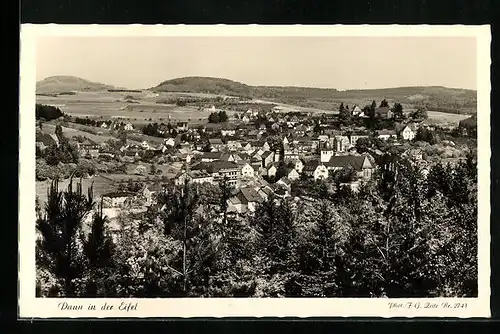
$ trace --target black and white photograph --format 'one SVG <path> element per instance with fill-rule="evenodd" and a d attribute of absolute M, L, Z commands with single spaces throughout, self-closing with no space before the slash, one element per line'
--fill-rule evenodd
<path fill-rule="evenodd" d="M 186 303 L 231 300 L 235 303 L 287 300 L 291 303 L 336 301 L 337 312 L 344 300 L 355 316 L 355 302 L 365 300 L 385 301 L 369 315 L 405 308 L 390 300 L 425 299 L 420 307 L 444 311 L 448 297 L 451 310 L 460 315 L 482 310 L 471 305 L 479 296 L 489 313 L 489 234 L 489 72 L 489 54 L 480 53 L 479 33 L 484 33 L 489 50 L 489 28 L 456 30 L 458 34 L 413 30 L 414 35 L 394 27 L 393 35 L 366 26 L 359 31 L 309 34 L 249 33 L 205 33 L 201 26 L 196 34 L 161 34 L 161 27 L 134 34 L 89 33 L 57 34 L 54 26 L 30 39 L 30 70 L 21 71 L 21 78 L 30 81 L 26 89 L 31 98 L 21 102 L 21 136 L 27 131 L 21 163 L 20 186 L 28 189 L 19 201 L 31 212 L 21 216 L 20 227 L 28 252 L 20 258 L 33 266 L 30 287 L 23 295 L 37 301 L 65 300 L 50 307 L 61 315 L 78 309 L 79 300 L 112 298 L 124 301 L 131 310 L 142 300 Z"/>

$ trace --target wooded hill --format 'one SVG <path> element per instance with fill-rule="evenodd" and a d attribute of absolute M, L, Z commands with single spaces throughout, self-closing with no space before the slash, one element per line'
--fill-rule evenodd
<path fill-rule="evenodd" d="M 245 98 L 264 99 L 279 103 L 292 104 L 304 107 L 327 109 L 334 109 L 341 102 L 363 106 L 373 100 L 379 101 L 386 99 L 390 102 L 399 102 L 409 106 L 425 105 L 430 110 L 454 113 L 476 114 L 477 92 L 472 90 L 449 88 L 437 86 L 421 87 L 404 87 L 380 89 L 358 90 L 352 90 L 340 91 L 335 89 L 300 87 L 252 86 L 226 79 L 207 77 L 185 77 L 165 81 L 150 89 L 157 92 L 180 92 L 203 93 L 244 97 Z"/>
<path fill-rule="evenodd" d="M 52 76 L 44 79 L 36 83 L 36 94 L 54 94 L 63 92 L 80 91 L 105 91 L 109 89 L 118 89 L 113 86 L 95 82 L 89 81 L 78 77 L 70 76 Z"/>

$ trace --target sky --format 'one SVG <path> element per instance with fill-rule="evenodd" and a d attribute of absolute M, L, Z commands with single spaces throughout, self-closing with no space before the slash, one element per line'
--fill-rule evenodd
<path fill-rule="evenodd" d="M 294 86 L 345 89 L 365 89 L 410 86 L 441 86 L 456 88 L 476 89 L 476 39 L 471 37 L 281 37 L 42 37 L 37 40 L 36 63 L 36 80 L 56 75 L 68 75 L 106 84 L 132 89 L 143 89 L 153 87 L 165 80 L 188 76 L 208 76 L 235 80 L 249 85 Z"/>

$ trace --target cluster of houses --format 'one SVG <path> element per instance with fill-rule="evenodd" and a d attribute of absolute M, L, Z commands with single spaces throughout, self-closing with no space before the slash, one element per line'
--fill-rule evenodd
<path fill-rule="evenodd" d="M 327 179 L 339 170 L 350 169 L 354 171 L 355 180 L 350 183 L 353 189 L 363 180 L 371 179 L 375 166 L 374 160 L 367 154 L 361 154 L 356 151 L 356 143 L 363 138 L 376 137 L 383 140 L 414 140 L 419 125 L 411 123 L 400 126 L 394 130 L 380 130 L 370 134 L 363 128 L 353 128 L 342 131 L 325 121 L 320 122 L 321 132 L 314 128 L 318 123 L 311 122 L 310 115 L 298 113 L 286 114 L 274 109 L 265 114 L 266 122 L 257 124 L 252 123 L 263 114 L 250 109 L 243 113 L 238 122 L 228 122 L 189 128 L 188 122 L 178 122 L 173 125 L 161 125 L 158 129 L 166 138 L 152 142 L 145 140 L 141 142 L 126 141 L 118 148 L 105 143 L 98 144 L 88 140 L 81 141 L 76 144 L 81 156 L 91 159 L 110 158 L 134 165 L 147 157 L 179 162 L 183 165 L 174 178 L 174 182 L 179 185 L 187 181 L 196 184 L 208 183 L 216 185 L 221 179 L 226 179 L 235 191 L 229 202 L 230 212 L 243 213 L 254 210 L 256 205 L 264 200 L 271 194 L 284 197 L 290 196 L 292 183 L 301 178 L 309 178 L 315 180 Z M 122 192 L 112 192 L 102 196 L 107 207 L 130 206 L 139 195 L 143 203 L 151 203 L 151 196 L 162 188 L 156 185 L 149 185 L 138 193 Z M 37 133 L 37 145 L 42 149 L 54 144 L 58 144 L 57 135 Z M 133 126 L 127 122 L 103 122 L 102 127 L 120 128 L 133 130 Z M 392 117 L 390 108 L 376 108 L 377 115 L 382 118 Z M 148 169 L 140 163 L 135 170 L 135 174 L 148 175 Z M 351 109 L 352 114 L 363 118 L 363 112 L 357 105 Z M 178 132 L 174 137 L 169 136 L 173 128 Z"/>

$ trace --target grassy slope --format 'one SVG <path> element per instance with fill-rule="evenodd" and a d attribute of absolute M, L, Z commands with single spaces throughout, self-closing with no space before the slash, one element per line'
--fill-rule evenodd
<path fill-rule="evenodd" d="M 362 106 L 368 104 L 373 100 L 379 101 L 386 98 L 389 102 L 400 102 L 407 106 L 413 106 L 421 104 L 427 104 L 428 108 L 432 110 L 460 113 L 476 113 L 476 91 L 441 87 L 405 87 L 381 89 L 340 91 L 333 89 L 298 87 L 250 86 L 241 83 L 225 79 L 202 77 L 185 77 L 162 82 L 151 90 L 159 92 L 178 92 L 207 93 L 223 95 L 242 96 L 252 98 L 265 99 L 281 103 L 294 104 L 304 107 L 332 109 L 336 109 L 341 102 L 352 104 L 358 104 Z"/>

